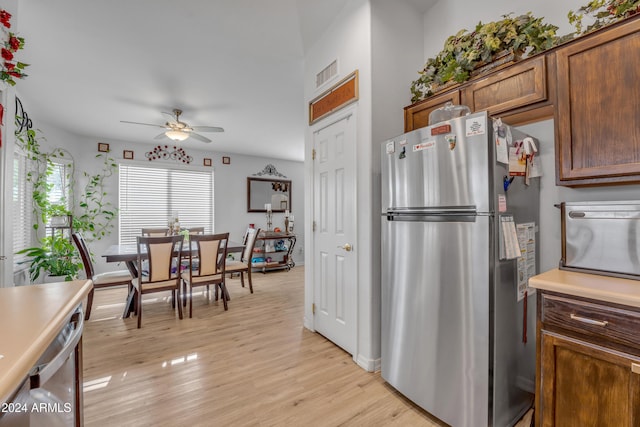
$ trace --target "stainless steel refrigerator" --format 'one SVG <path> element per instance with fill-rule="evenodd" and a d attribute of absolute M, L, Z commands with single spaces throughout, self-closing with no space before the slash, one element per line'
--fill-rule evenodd
<path fill-rule="evenodd" d="M 539 179 L 531 179 L 527 186 L 523 177 L 510 177 L 507 165 L 496 161 L 496 147 L 491 120 L 484 111 L 404 134 L 382 143 L 382 335 L 381 374 L 387 382 L 419 406 L 448 424 L 456 427 L 511 426 L 533 405 L 535 377 L 535 298 L 528 294 L 518 302 L 517 275 L 523 273 L 516 259 L 506 259 L 500 248 L 509 233 L 503 233 L 502 221 L 512 219 L 514 224 L 535 224 L 536 231 L 539 223 Z M 537 269 L 539 236 L 535 233 L 533 246 L 528 251 L 530 268 Z M 527 137 L 514 129 L 510 129 L 514 142 Z"/>

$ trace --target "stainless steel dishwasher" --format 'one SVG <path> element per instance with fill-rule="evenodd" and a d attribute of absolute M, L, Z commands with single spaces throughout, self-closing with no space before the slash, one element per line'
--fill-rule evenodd
<path fill-rule="evenodd" d="M 52 427 L 61 426 L 70 427 L 83 425 L 82 406 L 82 346 L 81 342 L 84 318 L 81 304 L 70 316 L 62 329 L 40 358 L 9 401 L 4 404 L 7 410 L 0 414 L 0 427 Z"/>

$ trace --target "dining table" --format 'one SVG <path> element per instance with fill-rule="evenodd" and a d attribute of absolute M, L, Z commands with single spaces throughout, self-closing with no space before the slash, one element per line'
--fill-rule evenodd
<path fill-rule="evenodd" d="M 106 262 L 124 262 L 132 277 L 137 278 L 139 274 L 137 266 L 137 259 L 138 255 L 137 248 L 137 244 L 133 243 L 119 244 L 109 246 L 107 250 L 102 255 Z M 131 313 L 135 312 L 136 292 L 136 287 L 130 286 L 123 314 L 123 318 L 129 317 Z M 227 253 L 234 253 L 241 252 L 246 248 L 244 244 L 234 241 L 228 240 L 227 245 Z M 191 243 L 187 246 L 186 242 L 183 246 L 181 254 L 183 257 L 197 254 L 197 249 L 195 244 Z"/>

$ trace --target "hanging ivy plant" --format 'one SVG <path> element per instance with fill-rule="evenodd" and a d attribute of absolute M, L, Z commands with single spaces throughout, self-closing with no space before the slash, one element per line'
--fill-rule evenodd
<path fill-rule="evenodd" d="M 100 153 L 96 157 L 103 160 L 103 166 L 95 173 L 81 172 L 86 180 L 76 206 L 74 197 L 75 177 L 75 162 L 72 155 L 66 150 L 57 147 L 48 152 L 42 149 L 40 143 L 44 139 L 38 130 L 31 128 L 31 122 L 27 117 L 16 116 L 16 144 L 26 154 L 29 166 L 26 178 L 32 187 L 32 198 L 35 221 L 32 227 L 36 230 L 48 223 L 53 216 L 73 215 L 73 230 L 82 232 L 88 241 L 98 240 L 110 234 L 114 227 L 113 221 L 117 214 L 117 210 L 107 198 L 107 193 L 105 189 L 106 181 L 113 175 L 117 165 L 114 159 Z M 52 236 L 46 236 L 38 240 L 40 245 L 17 252 L 28 257 L 30 278 L 33 283 L 40 276 L 42 269 L 51 275 L 64 276 L 66 281 L 75 278 L 83 266 L 76 249 L 69 239 Z M 49 195 L 53 186 L 49 181 L 56 165 L 61 163 L 65 165 L 65 192 L 68 196 L 54 203 L 50 201 Z"/>
<path fill-rule="evenodd" d="M 99 153 L 96 157 L 103 160 L 102 168 L 99 172 L 92 174 L 88 172 L 82 172 L 87 181 L 80 196 L 77 210 L 79 214 L 74 217 L 74 229 L 84 232 L 88 241 L 94 240 L 98 240 L 110 234 L 114 227 L 113 221 L 117 215 L 117 210 L 107 198 L 107 193 L 105 190 L 105 183 L 114 174 L 117 164 L 113 158 Z"/>
<path fill-rule="evenodd" d="M 569 11 L 568 16 L 569 22 L 576 28 L 575 36 L 579 36 L 617 21 L 624 18 L 640 13 L 640 0 L 594 0 L 574 11 Z M 584 28 L 583 20 L 586 16 L 593 19 L 593 23 Z"/>
<path fill-rule="evenodd" d="M 446 40 L 443 50 L 434 58 L 429 58 L 424 67 L 419 73 L 420 77 L 411 84 L 412 102 L 416 102 L 433 94 L 436 90 L 449 83 L 461 83 L 469 79 L 473 70 L 480 66 L 491 62 L 494 57 L 504 52 L 511 52 L 522 58 L 548 49 L 555 44 L 557 27 L 543 22 L 543 18 L 536 18 L 530 12 L 513 18 L 510 14 L 502 16 L 502 20 L 485 24 L 479 23 L 472 33 L 464 29 Z"/>

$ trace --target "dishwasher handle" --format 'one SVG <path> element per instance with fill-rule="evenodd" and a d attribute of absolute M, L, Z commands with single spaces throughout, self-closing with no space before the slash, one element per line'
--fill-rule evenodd
<path fill-rule="evenodd" d="M 69 323 L 74 325 L 74 331 L 67 339 L 64 346 L 56 356 L 48 363 L 34 367 L 30 373 L 30 381 L 31 389 L 41 388 L 63 365 L 77 346 L 82 336 L 84 324 L 84 317 L 82 308 L 78 307 L 70 319 Z"/>

